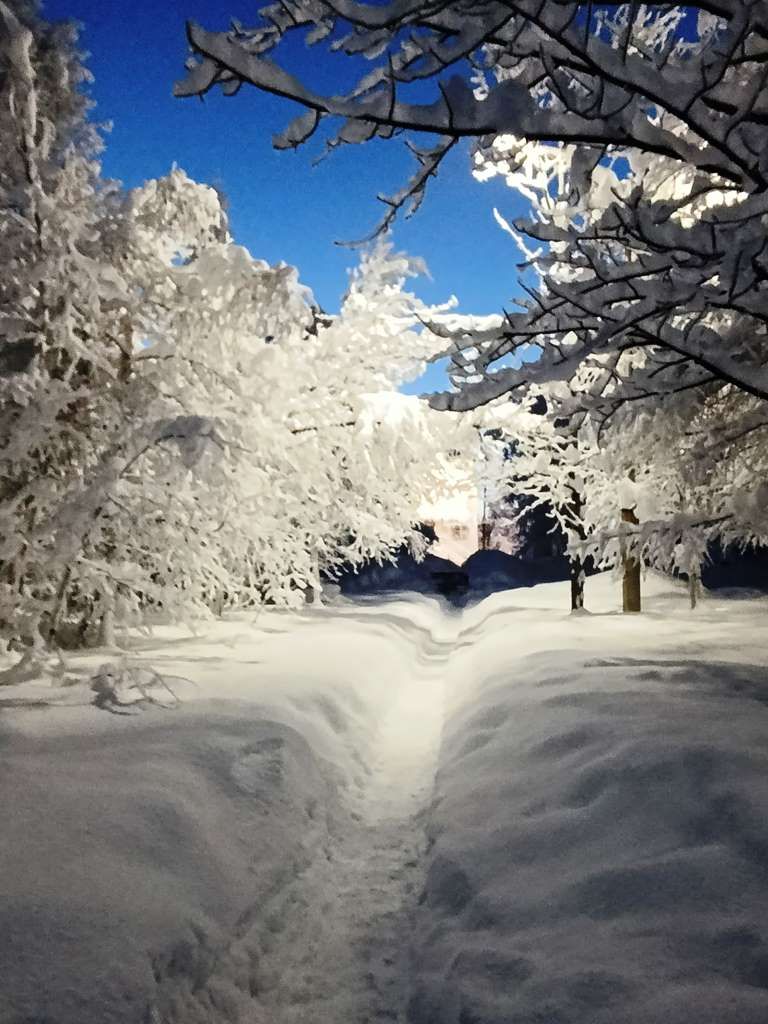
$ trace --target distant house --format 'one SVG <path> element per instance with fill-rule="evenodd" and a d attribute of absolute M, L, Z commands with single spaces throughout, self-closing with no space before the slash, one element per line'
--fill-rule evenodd
<path fill-rule="evenodd" d="M 481 459 L 470 451 L 452 450 L 438 456 L 445 478 L 437 491 L 424 499 L 418 510 L 419 521 L 433 529 L 437 537 L 430 547 L 430 553 L 460 565 L 479 549 L 497 549 L 513 555 L 520 549 L 520 531 L 516 510 L 509 509 L 500 498 L 499 485 L 489 467 L 488 458 Z M 361 424 L 371 431 L 375 424 L 386 423 L 395 428 L 412 430 L 419 426 L 423 417 L 446 415 L 433 412 L 416 396 L 393 391 L 382 391 L 364 395 Z"/>
<path fill-rule="evenodd" d="M 424 503 L 420 510 L 422 521 L 432 527 L 438 536 L 429 550 L 434 554 L 460 564 L 478 550 L 499 550 L 511 555 L 518 555 L 524 545 L 521 533 L 520 510 L 489 501 L 486 487 L 473 481 L 462 481 L 447 493 Z M 549 550 L 553 541 L 549 535 L 547 554 L 555 553 Z M 551 524 L 547 521 L 546 529 L 550 534 Z"/>
<path fill-rule="evenodd" d="M 480 500 L 477 488 L 473 483 L 464 482 L 445 494 L 424 502 L 420 509 L 420 519 L 432 527 L 437 535 L 437 539 L 430 548 L 431 553 L 439 557 L 448 559 L 459 565 L 478 549 L 480 532 Z"/>

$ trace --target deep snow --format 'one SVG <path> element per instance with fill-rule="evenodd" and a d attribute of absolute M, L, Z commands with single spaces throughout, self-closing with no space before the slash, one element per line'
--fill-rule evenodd
<path fill-rule="evenodd" d="M 197 639 L 166 627 L 135 641 L 130 663 L 169 675 L 180 705 L 94 708 L 88 680 L 110 653 L 70 657 L 63 680 L 0 689 L 0 1024 L 311 1024 L 397 1021 L 412 1024 L 763 1024 L 768 1018 L 768 683 L 767 601 L 708 598 L 692 613 L 684 592 L 665 580 L 649 579 L 649 612 L 633 618 L 614 614 L 619 587 L 607 576 L 586 583 L 591 614 L 567 615 L 567 583 L 496 594 L 460 614 L 418 594 L 219 622 Z"/>

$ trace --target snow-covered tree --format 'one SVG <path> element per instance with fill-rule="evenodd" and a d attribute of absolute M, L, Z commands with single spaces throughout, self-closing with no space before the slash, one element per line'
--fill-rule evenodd
<path fill-rule="evenodd" d="M 9 132 L 0 170 L 0 267 L 0 631 L 29 647 L 60 636 L 65 623 L 78 623 L 81 640 L 100 621 L 108 641 L 115 621 L 134 622 L 149 612 L 188 618 L 258 601 L 297 602 L 343 565 L 389 556 L 406 542 L 421 551 L 424 537 L 416 530 L 420 501 L 440 480 L 440 452 L 455 445 L 455 423 L 394 391 L 433 353 L 434 337 L 411 329 L 433 314 L 403 288 L 420 266 L 381 243 L 363 257 L 338 317 L 320 315 L 293 267 L 266 265 L 231 240 L 219 195 L 178 170 L 129 193 L 102 179 L 98 162 L 99 132 L 86 121 L 87 104 L 79 88 L 85 78 L 72 29 L 48 25 L 36 16 L 34 5 L 2 2 L 0 119 Z"/>
<path fill-rule="evenodd" d="M 479 549 L 484 550 L 491 549 L 502 550 L 510 554 L 516 553 L 522 545 L 522 535 L 520 510 L 509 484 L 507 469 L 509 454 L 509 443 L 499 429 L 484 429 L 479 423 L 475 428 L 477 434 L 476 453 L 476 483 L 479 500 L 478 516 L 479 520 Z"/>
<path fill-rule="evenodd" d="M 753 420 L 742 425 L 739 410 L 743 398 L 732 391 L 725 394 L 691 392 L 674 403 L 628 405 L 607 423 L 583 416 L 573 421 L 557 416 L 558 395 L 568 403 L 572 390 L 563 384 L 547 388 L 547 412 L 534 415 L 523 403 L 494 402 L 473 414 L 514 442 L 514 457 L 504 464 L 504 478 L 510 490 L 527 495 L 567 535 L 573 570 L 575 608 L 579 606 L 584 588 L 576 586 L 581 564 L 589 557 L 599 566 L 649 567 L 687 576 L 694 602 L 703 564 L 713 541 L 741 547 L 766 543 L 765 494 L 759 484 L 766 471 L 766 450 L 759 434 L 765 420 L 756 401 Z"/>
<path fill-rule="evenodd" d="M 714 540 L 726 546 L 764 545 L 768 540 L 766 513 L 768 495 L 764 483 L 768 460 L 765 441 L 761 436 L 766 420 L 759 402 L 753 402 L 753 420 L 745 420 L 744 397 L 731 389 L 687 393 L 684 401 L 634 409 L 602 433 L 594 457 L 588 487 L 591 532 L 586 549 L 602 561 L 616 562 L 623 554 L 664 571 L 683 574 L 688 578 L 693 602 L 703 563 Z M 621 525 L 620 509 L 633 509 L 637 525 Z"/>
<path fill-rule="evenodd" d="M 556 0 L 547 4 L 482 0 L 469 6 L 459 0 L 445 3 L 393 2 L 372 5 L 352 0 L 294 0 L 262 6 L 252 26 L 236 22 L 226 32 L 212 32 L 190 22 L 187 35 L 193 52 L 186 79 L 175 87 L 178 95 L 200 95 L 215 86 L 232 95 L 245 84 L 295 101 L 306 109 L 276 140 L 277 147 L 295 147 L 307 141 L 329 119 L 342 122 L 333 142 L 361 143 L 407 131 L 440 137 L 434 149 L 418 151 L 419 170 L 408 188 L 393 201 L 397 207 L 418 198 L 448 150 L 463 138 L 492 139 L 503 134 L 578 145 L 578 178 L 587 181 L 606 150 L 618 147 L 662 155 L 707 175 L 713 174 L 750 194 L 762 191 L 766 173 L 762 123 L 763 86 L 759 71 L 765 52 L 765 0 L 653 5 Z M 293 36 L 300 36 L 314 47 L 313 69 L 328 55 L 347 54 L 354 84 L 344 95 L 323 93 L 287 69 Z M 412 101 L 412 83 L 420 83 L 421 102 Z M 359 56 L 367 57 L 371 68 L 359 67 Z"/>
<path fill-rule="evenodd" d="M 765 339 L 754 322 L 755 337 L 746 337 L 751 322 L 706 300 L 699 311 L 686 311 L 701 299 L 701 289 L 678 290 L 676 304 L 656 317 L 693 338 L 696 329 L 706 329 L 719 367 L 706 373 L 682 352 L 666 350 L 663 342 L 636 345 L 634 334 L 609 337 L 611 317 L 638 314 L 637 306 L 608 289 L 608 278 L 622 279 L 634 295 L 645 294 L 649 306 L 697 269 L 693 249 L 678 267 L 682 254 L 657 244 L 654 255 L 670 265 L 658 280 L 648 266 L 653 253 L 643 247 L 647 238 L 631 219 L 644 206 L 651 217 L 677 223 L 679 246 L 687 230 L 691 246 L 711 226 L 712 190 L 691 192 L 691 170 L 671 167 L 665 158 L 628 152 L 595 168 L 590 187 L 576 194 L 569 183 L 571 155 L 558 148 L 501 137 L 476 155 L 479 178 L 500 173 L 529 199 L 534 213 L 527 224 L 508 225 L 499 213 L 496 218 L 511 233 L 540 279 L 531 311 L 520 318 L 549 327 L 551 334 L 530 332 L 508 347 L 513 318 L 481 337 L 477 331 L 456 346 L 455 378 L 462 390 L 457 403 L 506 377 L 513 394 L 523 395 L 536 380 L 562 380 L 549 394 L 555 422 L 569 424 L 574 451 L 585 443 L 611 471 L 597 473 L 589 504 L 602 512 L 602 523 L 594 523 L 592 554 L 617 558 L 619 548 L 630 562 L 638 552 L 646 563 L 685 572 L 694 581 L 709 543 L 763 543 L 768 522 L 754 510 L 765 505 L 761 492 L 766 453 L 765 402 L 751 390 L 749 363 L 764 364 Z M 523 351 L 533 339 L 544 346 L 542 360 L 493 372 L 497 355 Z M 632 524 L 634 503 L 626 499 L 639 479 L 654 497 L 655 512 L 646 511 L 641 524 Z M 729 330 L 738 323 L 747 351 L 728 354 Z M 609 236 L 594 228 L 610 216 L 620 216 L 623 227 Z M 721 371 L 722 363 L 734 357 L 745 380 L 738 381 Z M 594 333 L 580 333 L 579 318 L 588 314 L 593 302 Z M 587 352 L 581 342 L 602 334 L 607 345 Z M 545 243 L 534 251 L 520 233 L 526 229 Z M 744 238 L 737 230 L 726 247 L 736 255 Z M 622 507 L 631 526 L 614 526 Z M 722 193 L 730 209 L 735 197 Z"/>
<path fill-rule="evenodd" d="M 123 207 L 121 281 L 131 288 L 122 315 L 131 309 L 128 358 L 115 386 L 88 391 L 87 461 L 58 462 L 64 478 L 47 505 L 44 525 L 35 533 L 40 586 L 29 589 L 30 559 L 20 574 L 31 616 L 53 617 L 51 632 L 73 611 L 84 620 L 138 621 L 149 611 L 194 618 L 231 606 L 300 602 L 309 588 L 318 593 L 322 576 L 366 559 L 387 557 L 407 542 L 421 552 L 424 539 L 417 529 L 420 500 L 440 481 L 440 453 L 455 445 L 456 428 L 450 419 L 396 393 L 394 386 L 417 369 L 430 350 L 409 327 L 429 312 L 402 288 L 415 265 L 381 244 L 362 260 L 339 316 L 320 319 L 294 268 L 258 262 L 226 235 L 216 194 L 178 171 L 133 193 Z M 31 425 L 14 442 L 26 452 L 37 437 Z M 50 401 L 48 381 L 37 387 L 40 404 Z M 19 525 L 9 522 L 9 541 L 19 543 Z M 39 510 L 37 494 L 28 495 L 28 507 Z M 92 425 L 93 408 L 99 408 L 100 423 Z"/>
<path fill-rule="evenodd" d="M 416 528 L 419 502 L 439 477 L 439 453 L 452 444 L 454 424 L 394 391 L 396 385 L 417 371 L 432 349 L 410 328 L 428 312 L 402 285 L 418 267 L 383 244 L 364 257 L 337 317 L 316 317 L 311 296 L 290 266 L 269 267 L 227 239 L 199 251 L 194 259 L 172 271 L 178 294 L 173 306 L 178 322 L 165 324 L 165 339 L 142 350 L 135 361 L 143 368 L 152 367 L 169 416 L 192 410 L 215 430 L 215 438 L 202 438 L 207 449 L 203 482 L 194 482 L 194 494 L 214 521 L 205 533 L 207 548 L 218 566 L 217 603 L 296 602 L 344 565 L 387 556 L 409 540 L 418 550 L 424 541 Z M 159 401 L 152 419 L 161 418 Z"/>
<path fill-rule="evenodd" d="M 113 425 L 115 399 L 127 381 L 130 352 L 125 320 L 126 291 L 119 275 L 104 257 L 105 235 L 121 204 L 113 190 L 100 179 L 96 158 L 100 145 L 98 132 L 85 121 L 87 104 L 78 87 L 87 77 L 80 63 L 74 30 L 67 26 L 51 26 L 37 18 L 33 4 L 4 3 L 0 3 L 0 109 L 4 143 L 0 157 L 0 266 L 0 379 L 0 620 L 16 622 L 16 631 L 34 638 L 42 610 L 55 616 L 58 595 L 67 587 L 69 549 L 54 540 L 56 518 L 67 503 L 73 524 L 88 514 L 82 501 Z"/>
<path fill-rule="evenodd" d="M 261 8 L 259 23 L 216 33 L 191 24 L 188 33 L 194 56 L 178 95 L 200 94 L 217 85 L 230 94 L 245 84 L 295 100 L 307 109 L 275 142 L 280 147 L 300 146 L 331 119 L 342 123 L 331 144 L 392 137 L 404 130 L 436 137 L 436 143 L 414 149 L 419 169 L 402 191 L 389 199 L 383 227 L 404 207 L 416 209 L 445 155 L 463 138 L 473 139 L 476 176 L 500 175 L 531 202 L 531 216 L 510 226 L 499 212 L 498 221 L 517 241 L 536 280 L 520 310 L 479 328 L 466 318 L 455 326 L 433 325 L 451 358 L 452 391 L 430 398 L 434 407 L 460 411 L 526 397 L 533 389 L 561 383 L 551 422 L 569 423 L 571 455 L 594 446 L 610 472 L 598 473 L 589 503 L 604 518 L 593 527 L 599 555 L 642 550 L 644 560 L 693 571 L 710 539 L 742 543 L 764 540 L 768 527 L 765 479 L 768 383 L 768 251 L 765 240 L 768 196 L 765 65 L 767 4 L 761 0 L 698 4 L 527 3 L 366 3 L 294 0 Z M 280 61 L 291 36 L 304 35 L 317 53 L 338 52 L 370 63 L 345 95 L 329 97 L 287 71 Z M 631 488 L 651 479 L 664 508 L 615 528 Z M 413 102 L 412 84 L 435 94 Z M 541 430 L 542 451 L 557 436 Z"/>
<path fill-rule="evenodd" d="M 541 394 L 531 404 L 493 403 L 473 414 L 485 438 L 485 445 L 493 444 L 497 452 L 494 478 L 496 494 L 505 495 L 517 520 L 519 533 L 524 533 L 526 516 L 542 511 L 551 520 L 551 531 L 567 538 L 571 565 L 571 606 L 574 611 L 584 606 L 584 555 L 580 549 L 591 528 L 585 513 L 586 494 L 591 484 L 594 450 L 584 437 L 573 433 L 567 421 L 548 415 L 547 403 Z"/>

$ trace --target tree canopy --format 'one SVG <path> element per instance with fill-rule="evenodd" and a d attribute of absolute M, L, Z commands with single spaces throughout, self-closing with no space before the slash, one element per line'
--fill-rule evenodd
<path fill-rule="evenodd" d="M 550 427 L 533 432 L 541 449 L 556 452 L 543 491 L 573 493 L 574 475 L 562 453 L 600 452 L 601 470 L 591 458 L 592 522 L 579 472 L 579 524 L 571 539 L 583 548 L 594 530 L 604 556 L 631 542 L 657 563 L 690 564 L 712 538 L 739 542 L 765 540 L 768 401 L 768 248 L 768 133 L 768 4 L 760 0 L 674 4 L 552 2 L 394 3 L 372 5 L 345 0 L 295 0 L 262 8 L 256 23 L 214 33 L 192 23 L 187 31 L 194 55 L 177 95 L 202 94 L 216 86 L 233 95 L 244 84 L 285 97 L 306 108 L 274 142 L 279 147 L 298 147 L 336 121 L 328 146 L 395 138 L 404 132 L 433 141 L 410 143 L 419 165 L 414 176 L 387 204 L 382 230 L 404 209 L 415 212 L 447 152 L 465 137 L 472 140 L 475 177 L 499 176 L 530 200 L 530 215 L 512 224 L 496 215 L 521 250 L 524 297 L 515 309 L 481 324 L 472 316 L 429 324 L 450 360 L 451 389 L 428 398 L 434 408 L 470 411 L 488 405 L 489 423 L 510 399 L 526 404 L 546 395 Z M 638 528 L 617 525 L 617 487 L 654 478 L 667 503 Z M 314 69 L 331 59 L 344 60 L 355 83 L 341 95 L 327 95 L 312 84 Z M 298 35 L 313 47 L 314 60 L 291 63 L 289 40 Z M 613 518 L 597 498 L 613 488 Z M 564 502 L 565 526 L 574 509 Z"/>
<path fill-rule="evenodd" d="M 422 500 L 441 483 L 440 458 L 456 444 L 455 424 L 395 391 L 435 350 L 435 338 L 411 329 L 438 312 L 422 305 L 404 286 L 422 266 L 381 242 L 361 258 L 338 316 L 323 315 L 294 267 L 261 262 L 231 238 L 220 195 L 177 169 L 132 191 L 104 179 L 99 165 L 100 131 L 87 120 L 88 102 L 80 87 L 87 79 L 71 26 L 52 26 L 38 18 L 32 5 L 0 2 L 0 114 L 4 143 L 0 159 L 0 613 L 0 636 L 30 646 L 61 636 L 64 623 L 139 622 L 148 614 L 195 618 L 236 606 L 298 603 L 342 567 L 389 557 L 405 544 L 424 550 L 417 514 Z"/>

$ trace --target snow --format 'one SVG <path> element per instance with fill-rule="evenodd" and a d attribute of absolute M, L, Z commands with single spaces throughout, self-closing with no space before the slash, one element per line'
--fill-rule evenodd
<path fill-rule="evenodd" d="M 415 977 L 409 1022 L 601 1024 L 688 1024 L 758 1024 L 768 1019 L 768 892 L 765 869 L 768 858 L 767 654 L 763 633 L 768 601 L 748 602 L 743 615 L 728 601 L 709 599 L 698 616 L 680 607 L 680 591 L 659 577 L 648 580 L 652 611 L 641 617 L 616 616 L 616 587 L 605 577 L 587 580 L 588 602 L 597 614 L 565 616 L 561 583 L 496 595 L 465 614 L 473 644 L 458 649 L 453 659 L 448 715 L 428 829 L 431 841 L 425 897 L 417 923 Z"/>
<path fill-rule="evenodd" d="M 375 926 L 379 951 L 388 930 L 392 953 L 379 966 L 382 993 L 400 985 L 397 957 L 403 925 L 397 912 L 419 867 L 423 830 L 411 820 L 432 782 L 440 718 L 439 680 L 428 664 L 430 641 L 424 624 L 435 604 L 411 600 L 378 608 L 265 614 L 254 623 L 244 620 L 218 624 L 209 635 L 190 638 L 167 626 L 139 643 L 130 660 L 138 670 L 149 666 L 169 677 L 181 702 L 176 709 L 117 707 L 112 715 L 91 705 L 90 677 L 101 674 L 102 653 L 70 658 L 65 686 L 32 682 L 10 689 L 2 720 L 4 827 L 0 836 L 1 977 L 0 1020 L 54 1018 L 58 1024 L 93 1022 L 301 1021 L 310 1002 L 325 1021 L 353 1019 L 372 1000 L 370 966 L 361 965 L 368 930 Z M 408 686 L 418 672 L 420 687 Z"/>
<path fill-rule="evenodd" d="M 533 559 L 524 559 L 496 549 L 475 551 L 463 564 L 462 569 L 467 573 L 470 589 L 470 598 L 477 599 L 501 592 L 509 595 L 508 599 L 513 600 L 514 591 L 509 591 L 505 588 L 527 587 L 544 580 L 561 580 L 569 577 L 568 561 L 563 557 L 552 556 Z M 555 607 L 563 607 L 558 602 L 563 591 L 559 588 L 552 592 Z M 537 589 L 534 601 L 542 600 Z"/>
<path fill-rule="evenodd" d="M 425 1024 L 761 1023 L 768 1019 L 768 833 L 766 599 L 706 597 L 693 612 L 680 585 L 652 575 L 645 582 L 648 611 L 639 617 L 618 615 L 619 584 L 607 574 L 586 580 L 587 614 L 569 614 L 567 582 L 497 593 L 459 613 L 426 596 L 408 594 L 228 618 L 195 637 L 170 626 L 134 639 L 124 666 L 115 651 L 68 655 L 56 683 L 33 680 L 0 690 L 0 789 L 5 821 L 0 836 L 0 1021 L 56 1020 L 56 1024 L 310 1024 L 392 1021 Z M 92 679 L 107 661 L 145 685 L 155 670 L 168 680 L 180 703 L 93 705 Z"/>
<path fill-rule="evenodd" d="M 442 582 L 462 572 L 461 567 L 447 558 L 436 556 L 430 551 L 420 562 L 407 552 L 401 552 L 395 561 L 380 564 L 369 562 L 356 571 L 350 570 L 340 577 L 340 589 L 345 595 L 369 599 L 375 596 L 387 594 L 391 597 L 403 592 L 435 595 L 441 591 Z"/>

